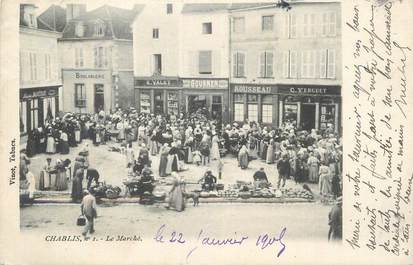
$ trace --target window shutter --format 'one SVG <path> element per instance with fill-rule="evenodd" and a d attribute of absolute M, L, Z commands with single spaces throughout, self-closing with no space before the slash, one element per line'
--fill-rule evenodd
<path fill-rule="evenodd" d="M 328 50 L 328 70 L 327 77 L 330 78 L 335 78 L 336 73 L 335 72 L 336 59 L 335 56 L 335 50 Z"/>
<path fill-rule="evenodd" d="M 221 68 L 220 51 L 218 50 L 212 52 L 209 53 L 211 54 L 212 53 L 212 59 L 211 56 L 210 54 L 210 61 L 211 66 L 210 67 L 212 74 L 212 75 L 217 76 L 219 76 L 221 73 Z"/>
<path fill-rule="evenodd" d="M 268 77 L 272 77 L 273 75 L 273 67 L 274 57 L 272 52 L 267 52 L 266 55 L 267 56 L 266 61 L 266 76 Z"/>
<path fill-rule="evenodd" d="M 336 14 L 335 12 L 331 12 L 329 15 L 329 30 L 328 34 L 331 36 L 335 36 L 336 34 Z"/>
<path fill-rule="evenodd" d="M 309 16 L 308 14 L 304 14 L 303 17 L 303 36 L 306 37 L 309 35 L 309 21 L 308 16 Z"/>
<path fill-rule="evenodd" d="M 238 63 L 237 57 L 238 53 L 234 53 L 233 56 L 232 67 L 232 71 L 234 72 L 232 72 L 234 77 L 238 77 L 238 73 L 237 69 Z"/>
<path fill-rule="evenodd" d="M 315 14 L 311 14 L 310 17 L 310 33 L 309 31 L 310 36 L 314 37 L 316 35 L 315 31 L 316 25 L 316 16 Z"/>
<path fill-rule="evenodd" d="M 96 47 L 94 47 L 94 63 L 96 69 L 98 66 L 98 48 Z"/>
<path fill-rule="evenodd" d="M 103 49 L 103 62 L 104 60 L 103 65 L 104 67 L 108 67 L 108 53 L 109 55 L 108 48 L 106 47 L 104 48 Z"/>
<path fill-rule="evenodd" d="M 289 15 L 290 14 L 286 13 L 282 16 L 282 37 L 285 38 L 289 38 Z"/>
<path fill-rule="evenodd" d="M 327 64 L 326 57 L 326 50 L 321 50 L 320 53 L 320 68 L 319 66 L 320 72 L 320 78 L 326 78 L 326 68 Z"/>
<path fill-rule="evenodd" d="M 295 78 L 297 77 L 297 52 L 295 51 L 291 51 L 290 54 L 290 77 Z"/>
<path fill-rule="evenodd" d="M 260 55 L 260 77 L 265 77 L 265 56 L 266 56 L 265 52 L 262 52 Z"/>
<path fill-rule="evenodd" d="M 80 63 L 80 67 L 84 67 L 84 59 L 83 52 L 83 48 L 81 48 L 79 49 Z"/>
<path fill-rule="evenodd" d="M 303 51 L 301 54 L 301 77 L 305 77 L 304 78 L 308 77 L 308 51 Z"/>
<path fill-rule="evenodd" d="M 327 22 L 328 16 L 327 18 L 328 14 L 327 13 L 323 13 L 322 16 L 322 36 L 326 36 L 327 34 L 328 20 Z"/>
<path fill-rule="evenodd" d="M 75 59 L 75 66 L 76 68 L 79 67 L 78 62 L 78 48 L 76 48 L 74 49 L 75 53 L 74 57 Z"/>
<path fill-rule="evenodd" d="M 297 24 L 296 15 L 292 13 L 290 15 L 290 37 L 292 38 L 296 38 L 297 36 Z"/>
<path fill-rule="evenodd" d="M 243 53 L 239 53 L 238 64 L 239 69 L 238 70 L 238 75 L 242 77 L 246 76 L 245 75 L 245 54 Z"/>
<path fill-rule="evenodd" d="M 284 51 L 283 54 L 283 77 L 288 78 L 289 76 L 289 51 Z"/>
<path fill-rule="evenodd" d="M 313 50 L 314 51 L 310 51 L 309 55 L 310 55 L 309 61 L 308 72 L 310 78 L 314 78 L 315 76 L 315 60 L 316 54 L 315 56 L 315 51 Z"/>

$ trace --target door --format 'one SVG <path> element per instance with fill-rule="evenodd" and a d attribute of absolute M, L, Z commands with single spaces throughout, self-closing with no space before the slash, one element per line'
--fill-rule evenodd
<path fill-rule="evenodd" d="M 154 94 L 154 112 L 156 115 L 160 114 L 164 114 L 164 95 L 162 91 L 155 91 Z"/>
<path fill-rule="evenodd" d="M 218 95 L 213 95 L 212 98 L 211 114 L 211 118 L 214 119 L 221 121 L 222 121 L 222 96 Z"/>
<path fill-rule="evenodd" d="M 206 97 L 205 95 L 191 95 L 189 96 L 188 97 L 188 113 L 191 114 L 199 110 L 204 114 L 207 114 L 208 112 L 207 102 Z"/>
<path fill-rule="evenodd" d="M 305 130 L 309 130 L 314 129 L 316 128 L 315 123 L 316 105 L 314 104 L 302 104 L 301 109 L 301 128 Z"/>
<path fill-rule="evenodd" d="M 96 113 L 97 113 L 102 110 L 104 110 L 104 88 L 103 84 L 96 84 L 94 85 L 95 91 L 95 95 L 94 108 Z"/>

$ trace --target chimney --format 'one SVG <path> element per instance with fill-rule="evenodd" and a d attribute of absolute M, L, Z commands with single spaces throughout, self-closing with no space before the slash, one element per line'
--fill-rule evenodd
<path fill-rule="evenodd" d="M 78 17 L 86 13 L 86 4 L 67 4 L 66 9 L 66 22 L 70 22 L 69 21 Z"/>

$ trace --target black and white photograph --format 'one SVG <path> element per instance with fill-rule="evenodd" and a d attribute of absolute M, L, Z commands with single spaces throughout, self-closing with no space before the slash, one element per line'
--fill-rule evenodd
<path fill-rule="evenodd" d="M 255 264 L 281 263 L 283 256 L 300 252 L 309 254 L 310 250 L 289 247 L 290 241 L 308 241 L 339 248 L 380 250 L 409 256 L 409 249 L 378 238 L 380 233 L 393 232 L 393 218 L 405 220 L 400 211 L 376 209 L 357 199 L 360 193 L 381 196 L 379 200 L 398 198 L 408 205 L 411 185 L 405 168 L 406 183 L 396 188 L 396 177 L 386 176 L 392 186 L 374 186 L 388 171 L 381 170 L 381 166 L 402 172 L 409 162 L 403 163 L 403 135 L 407 140 L 407 127 L 392 124 L 391 115 L 365 111 L 370 102 L 375 109 L 381 104 L 405 110 L 396 95 L 397 86 L 387 87 L 387 97 L 381 98 L 374 94 L 380 83 L 379 78 L 390 77 L 390 70 L 404 69 L 395 58 L 387 59 L 379 47 L 387 47 L 391 54 L 410 54 L 410 48 L 391 42 L 393 51 L 385 45 L 386 38 L 372 24 L 389 4 L 376 2 L 399 2 L 372 0 L 370 25 L 365 22 L 358 5 L 354 4 L 353 14 L 343 15 L 342 0 L 211 1 L 147 1 L 42 1 L 20 2 L 18 24 L 18 105 L 9 103 L 18 113 L 18 127 L 11 145 L 17 158 L 18 176 L 6 179 L 10 185 L 17 183 L 18 219 L 19 234 L 62 248 L 78 246 L 98 248 L 99 244 L 129 244 L 131 253 L 144 245 L 161 250 L 141 254 L 152 264 L 244 264 L 242 260 L 209 258 L 206 257 L 243 251 Z M 342 50 L 345 45 L 354 60 L 364 53 L 379 57 L 375 63 L 348 64 Z M 346 45 L 343 41 L 343 28 L 370 36 L 370 42 L 362 39 Z M 92 258 L 67 256 L 72 264 L 103 264 Z M 407 244 L 411 224 L 400 225 L 400 237 Z M 391 128 L 394 138 L 384 138 L 378 123 Z M 351 97 L 347 102 L 356 106 L 344 110 L 343 87 Z M 57 257 L 36 259 L 38 264 L 57 262 Z M 117 264 L 137 264 L 124 252 L 125 260 L 118 260 Z M 355 210 L 343 222 L 343 206 Z M 360 165 L 344 167 L 344 158 Z M 259 261 L 263 252 L 270 258 Z M 345 122 L 351 124 L 344 135 Z M 249 255 L 241 246 L 248 246 Z M 319 254 L 311 253 L 312 260 Z"/>

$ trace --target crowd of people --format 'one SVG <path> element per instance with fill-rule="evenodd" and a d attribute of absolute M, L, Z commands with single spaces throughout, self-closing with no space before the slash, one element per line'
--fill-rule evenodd
<path fill-rule="evenodd" d="M 31 131 L 28 136 L 26 153 L 29 158 L 36 154 L 42 153 L 53 154 L 57 153 L 68 154 L 71 148 L 81 144 L 84 139 L 91 139 L 94 145 L 99 145 L 115 141 L 121 144 L 121 150 L 126 156 L 126 166 L 132 171 L 140 173 L 145 165 L 150 166 L 150 156 L 159 156 L 159 168 L 155 169 L 160 177 L 168 176 L 173 172 L 178 172 L 186 169 L 185 164 L 208 165 L 215 159 L 218 163 L 218 172 L 222 172 L 223 165 L 221 157 L 228 153 L 237 157 L 239 166 L 243 169 L 247 168 L 251 160 L 258 159 L 268 164 L 276 164 L 279 174 L 278 187 L 284 186 L 286 179 L 291 178 L 297 183 L 309 182 L 319 184 L 320 192 L 325 197 L 332 195 L 338 197 L 341 193 L 342 149 L 341 139 L 334 131 L 332 126 L 320 132 L 314 129 L 310 131 L 298 130 L 291 124 L 287 123 L 278 128 L 273 128 L 246 120 L 241 126 L 237 123 L 223 125 L 219 120 L 208 119 L 204 109 L 188 116 L 183 114 L 166 116 L 138 112 L 133 108 L 123 110 L 119 109 L 112 113 L 108 114 L 103 111 L 93 114 L 67 113 L 63 117 L 49 118 L 44 125 Z M 57 184 L 57 177 L 54 185 L 58 191 L 65 188 L 65 183 Z M 69 166 L 63 161 L 56 161 L 56 165 L 60 164 L 61 171 Z M 81 176 L 75 168 L 72 172 L 73 179 Z M 76 159 L 75 164 L 88 158 L 81 155 Z M 135 153 L 133 146 L 139 146 L 139 153 Z M 46 178 L 43 185 L 51 185 Z M 46 164 L 46 168 L 51 166 Z"/>

